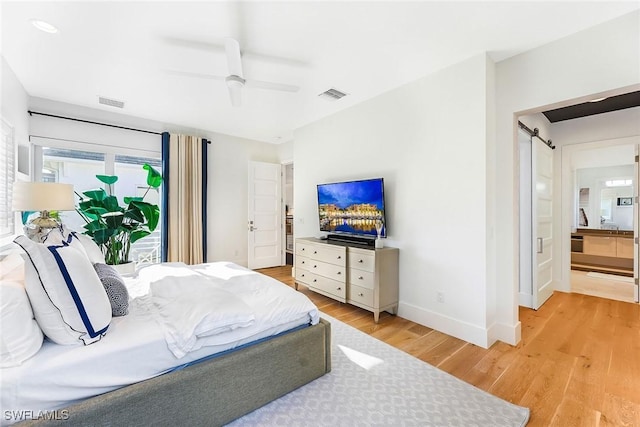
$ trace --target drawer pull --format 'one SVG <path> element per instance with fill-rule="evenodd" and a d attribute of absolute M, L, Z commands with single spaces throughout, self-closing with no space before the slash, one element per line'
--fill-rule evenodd
<path fill-rule="evenodd" d="M 359 276 L 358 279 L 360 280 L 364 280 L 363 276 Z"/>
<path fill-rule="evenodd" d="M 301 273 L 301 277 L 305 277 L 305 276 L 304 272 L 302 275 Z"/>
<path fill-rule="evenodd" d="M 317 268 L 317 265 L 314 265 L 313 268 Z"/>
<path fill-rule="evenodd" d="M 338 254 L 337 259 L 341 259 L 341 256 L 339 255 Z"/>
<path fill-rule="evenodd" d="M 301 247 L 301 251 L 305 251 L 305 250 L 304 246 L 302 249 Z"/>
<path fill-rule="evenodd" d="M 305 261 L 301 261 L 301 264 L 305 264 L 306 262 Z"/>
<path fill-rule="evenodd" d="M 340 287 L 335 288 L 339 291 L 343 288 Z"/>
<path fill-rule="evenodd" d="M 338 270 L 337 275 L 341 275 L 341 271 L 339 271 Z"/>
<path fill-rule="evenodd" d="M 361 259 L 357 262 L 362 263 L 364 262 L 363 259 Z"/>
<path fill-rule="evenodd" d="M 317 254 L 317 251 L 313 250 L 315 251 L 312 253 Z"/>
<path fill-rule="evenodd" d="M 317 281 L 317 279 L 314 279 L 313 282 L 316 283 Z"/>
<path fill-rule="evenodd" d="M 365 295 L 362 293 L 358 293 L 358 296 L 362 297 Z"/>

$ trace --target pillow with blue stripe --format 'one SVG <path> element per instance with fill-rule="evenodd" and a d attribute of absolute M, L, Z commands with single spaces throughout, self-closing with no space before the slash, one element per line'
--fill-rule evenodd
<path fill-rule="evenodd" d="M 105 259 L 99 246 L 88 236 L 72 230 L 63 225 L 58 228 L 53 229 L 45 236 L 40 239 L 46 246 L 65 244 L 74 247 L 84 253 L 92 264 L 99 263 L 105 263 Z"/>
<path fill-rule="evenodd" d="M 99 340 L 105 335 L 112 318 L 110 301 L 100 280 L 91 263 L 84 252 L 67 244 L 53 245 L 49 246 L 34 242 L 25 236 L 19 236 L 13 241 L 25 250 L 30 262 L 25 262 L 25 286 L 37 321 L 44 334 L 53 342 L 64 345 L 82 344 L 87 345 Z"/>

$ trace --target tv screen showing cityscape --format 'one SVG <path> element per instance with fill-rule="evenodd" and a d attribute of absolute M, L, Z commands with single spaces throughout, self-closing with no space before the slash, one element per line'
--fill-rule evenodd
<path fill-rule="evenodd" d="M 384 185 L 382 177 L 374 179 L 324 184 L 317 185 L 319 218 L 321 231 L 377 236 L 386 237 L 387 232 L 386 228 L 384 198 Z"/>

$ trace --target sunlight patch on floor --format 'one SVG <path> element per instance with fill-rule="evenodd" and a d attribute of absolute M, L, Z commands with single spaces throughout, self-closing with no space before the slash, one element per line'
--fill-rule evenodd
<path fill-rule="evenodd" d="M 357 351 L 345 346 L 338 345 L 341 351 L 346 355 L 349 360 L 367 370 L 369 370 L 378 365 L 379 365 L 385 362 L 382 359 Z"/>

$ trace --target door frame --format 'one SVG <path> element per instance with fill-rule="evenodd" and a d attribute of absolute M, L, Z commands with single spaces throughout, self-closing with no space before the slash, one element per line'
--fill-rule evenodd
<path fill-rule="evenodd" d="M 637 148 L 640 143 L 640 136 L 632 136 L 592 142 L 577 143 L 561 147 L 561 201 L 571 201 L 568 206 L 563 206 L 561 213 L 560 256 L 561 260 L 560 277 L 557 289 L 564 292 L 571 292 L 571 240 L 567 237 L 571 235 L 575 213 L 576 196 L 575 191 L 575 174 L 572 170 L 575 155 L 580 151 L 626 145 L 633 145 Z M 638 225 L 640 213 L 636 203 L 634 203 L 634 238 L 638 238 Z M 634 246 L 634 277 L 638 279 L 638 245 L 637 242 Z M 636 177 L 635 189 L 636 195 L 640 186 Z M 635 298 L 638 303 L 638 286 L 636 283 Z"/>
<path fill-rule="evenodd" d="M 281 193 L 282 196 L 281 201 L 281 227 L 282 233 L 281 240 L 282 244 L 281 251 L 282 256 L 281 261 L 282 266 L 286 265 L 286 252 L 287 248 L 286 235 L 286 184 L 287 178 L 286 167 L 294 163 L 293 159 L 289 159 L 281 161 L 281 188 L 282 186 Z M 294 231 L 295 233 L 295 226 Z M 293 181 L 293 175 L 292 178 Z"/>

